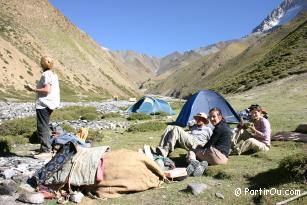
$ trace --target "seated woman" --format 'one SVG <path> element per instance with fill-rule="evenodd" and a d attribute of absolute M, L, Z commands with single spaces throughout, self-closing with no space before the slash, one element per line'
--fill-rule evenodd
<path fill-rule="evenodd" d="M 201 176 L 208 165 L 226 164 L 228 160 L 228 156 L 230 151 L 232 131 L 227 124 L 224 119 L 221 110 L 218 108 L 212 108 L 209 113 L 209 117 L 211 124 L 215 126 L 212 136 L 209 140 L 203 147 L 199 147 L 188 153 L 188 160 L 190 163 L 187 168 L 188 175 Z"/>
<path fill-rule="evenodd" d="M 267 151 L 270 149 L 270 145 L 271 127 L 269 122 L 264 116 L 263 118 L 262 109 L 259 105 L 255 104 L 257 105 L 251 105 L 249 108 L 250 113 L 252 121 L 252 122 L 248 128 L 243 130 L 243 131 L 238 140 L 238 142 L 235 146 L 235 150 L 237 153 L 239 155 L 247 151 L 251 150 L 256 152 L 259 151 Z"/>

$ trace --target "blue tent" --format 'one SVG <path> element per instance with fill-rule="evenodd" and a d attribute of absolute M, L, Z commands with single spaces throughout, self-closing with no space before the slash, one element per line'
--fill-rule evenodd
<path fill-rule="evenodd" d="M 179 115 L 176 120 L 176 125 L 182 126 L 186 126 L 189 121 L 193 119 L 193 116 L 200 112 L 203 112 L 207 114 L 211 108 L 217 107 L 217 108 L 221 109 L 223 115 L 227 123 L 239 123 L 240 120 L 238 115 L 237 114 L 231 106 L 221 95 L 214 91 L 210 90 L 203 90 L 196 93 L 189 97 L 187 101 L 184 105 Z"/>
<path fill-rule="evenodd" d="M 137 102 L 133 105 L 128 108 L 127 112 L 140 112 L 148 114 L 159 112 L 164 112 L 168 114 L 169 115 L 174 115 L 175 113 L 172 109 L 169 103 L 163 100 L 147 96 L 144 96 Z"/>

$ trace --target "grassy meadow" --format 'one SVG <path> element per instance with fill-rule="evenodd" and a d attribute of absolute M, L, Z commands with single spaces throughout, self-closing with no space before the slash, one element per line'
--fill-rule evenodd
<path fill-rule="evenodd" d="M 306 158 L 307 144 L 300 142 L 277 142 L 273 141 L 271 150 L 265 153 L 261 152 L 241 156 L 231 155 L 227 165 L 210 166 L 207 172 L 201 177 L 190 177 L 180 182 L 164 183 L 161 188 L 149 190 L 143 192 L 125 195 L 119 198 L 104 200 L 93 200 L 86 197 L 81 204 L 151 204 L 267 204 L 274 204 L 289 198 L 294 195 L 258 195 L 244 190 L 265 190 L 278 190 L 282 194 L 286 194 L 286 190 L 295 190 L 306 191 Z M 268 110 L 273 133 L 294 130 L 299 123 L 306 122 L 307 110 L 306 101 L 307 91 L 306 74 L 294 76 L 238 94 L 226 97 L 234 108 L 239 111 L 254 103 L 258 103 Z M 128 119 L 113 113 L 103 114 L 97 113 L 94 108 L 80 107 L 71 107 L 58 110 L 52 115 L 52 120 L 78 119 L 82 118 L 90 120 L 109 119 L 120 121 L 127 121 L 131 124 L 129 128 L 114 131 L 106 130 L 94 131 L 90 129 L 89 136 L 95 146 L 102 145 L 109 145 L 114 150 L 124 148 L 132 150 L 137 150 L 145 144 L 156 146 L 167 123 L 176 120 L 176 115 L 171 120 L 162 114 L 153 116 L 132 115 Z M 35 130 L 35 117 L 9 121 L 0 125 L 0 141 L 7 142 L 10 151 L 19 155 L 30 153 L 24 145 L 30 141 Z M 208 189 L 202 194 L 195 196 L 185 190 L 189 183 L 204 183 L 208 185 Z M 186 151 L 182 149 L 176 149 L 170 156 L 176 163 L 178 167 L 186 166 L 185 157 Z M 305 197 L 289 203 L 295 205 L 307 204 L 307 198 Z M 183 104 L 177 102 L 171 104 L 178 115 Z M 236 196 L 235 192 L 239 187 L 242 191 L 240 196 Z M 223 194 L 224 200 L 215 196 L 217 192 Z M 56 200 L 49 200 L 47 204 L 56 204 Z M 74 132 L 72 128 L 66 125 L 65 129 Z M 300 166 L 295 165 L 298 161 Z M 4 147 L 0 149 L 5 152 Z"/>

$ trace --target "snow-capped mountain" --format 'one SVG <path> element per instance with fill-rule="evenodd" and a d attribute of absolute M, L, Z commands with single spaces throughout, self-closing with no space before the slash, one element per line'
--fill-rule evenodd
<path fill-rule="evenodd" d="M 278 25 L 282 25 L 286 23 L 296 17 L 299 13 L 303 11 L 307 11 L 307 0 L 286 0 L 280 4 L 276 9 L 271 12 L 264 21 L 262 21 L 260 25 L 253 29 L 252 33 L 255 33 L 264 32 Z"/>

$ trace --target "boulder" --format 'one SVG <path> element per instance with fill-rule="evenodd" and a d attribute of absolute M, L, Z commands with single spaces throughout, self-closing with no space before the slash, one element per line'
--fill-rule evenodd
<path fill-rule="evenodd" d="M 298 126 L 295 131 L 295 132 L 299 132 L 302 133 L 307 134 L 307 123 L 305 123 L 298 125 Z"/>

